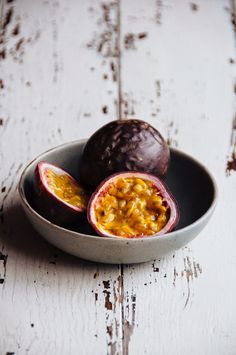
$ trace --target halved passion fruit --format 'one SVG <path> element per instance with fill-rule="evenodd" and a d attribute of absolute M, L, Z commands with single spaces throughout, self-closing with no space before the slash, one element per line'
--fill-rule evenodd
<path fill-rule="evenodd" d="M 88 221 L 101 236 L 112 236 L 128 238 L 133 238 L 144 237 L 163 234 L 172 231 L 177 224 L 179 219 L 179 214 L 177 205 L 173 197 L 164 183 L 158 178 L 152 175 L 138 172 L 124 172 L 113 175 L 101 183 L 90 199 L 87 212 Z"/>
<path fill-rule="evenodd" d="M 64 170 L 55 165 L 42 161 L 38 163 L 35 173 L 34 189 L 35 191 L 35 206 L 39 213 L 52 222 L 61 225 L 66 225 L 75 221 L 86 211 L 88 202 L 88 196 L 83 186 Z"/>

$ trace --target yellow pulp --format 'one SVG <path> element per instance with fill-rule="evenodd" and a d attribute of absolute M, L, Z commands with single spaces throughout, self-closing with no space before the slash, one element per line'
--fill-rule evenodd
<path fill-rule="evenodd" d="M 48 168 L 46 172 L 48 184 L 50 188 L 55 194 L 57 197 L 73 206 L 79 207 L 82 208 L 87 208 L 88 198 L 85 192 L 82 187 L 81 187 L 72 180 L 68 175 L 64 174 L 59 174 L 49 169 Z"/>
<path fill-rule="evenodd" d="M 100 195 L 98 202 L 96 205 L 95 212 L 98 227 L 114 235 L 125 237 L 131 237 L 147 235 L 152 235 L 160 231 L 167 223 L 169 216 L 169 209 L 166 203 L 160 195 L 157 189 L 151 181 L 133 177 L 129 178 L 120 178 L 109 186 L 106 192 Z"/>

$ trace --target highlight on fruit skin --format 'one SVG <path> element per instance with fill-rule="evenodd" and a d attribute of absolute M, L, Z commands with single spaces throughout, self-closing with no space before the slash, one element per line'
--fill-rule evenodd
<path fill-rule="evenodd" d="M 162 178 L 166 175 L 169 167 L 170 159 L 170 151 L 168 145 L 158 130 L 145 121 L 134 119 L 118 120 L 110 122 L 99 129 L 90 137 L 85 145 L 82 155 L 80 169 L 81 181 L 93 189 L 97 187 L 99 183 L 112 174 L 124 171 L 135 171 L 144 172 Z"/>
<path fill-rule="evenodd" d="M 83 186 L 68 173 L 61 168 L 53 164 L 41 160 L 37 165 L 35 172 L 34 185 L 34 194 L 35 206 L 38 212 L 44 217 L 54 223 L 63 226 L 75 221 L 81 219 L 82 215 L 85 215 L 89 198 L 87 193 Z"/>
<path fill-rule="evenodd" d="M 159 236 L 171 231 L 175 228 L 179 220 L 179 213 L 177 205 L 173 197 L 164 183 L 158 178 L 152 175 L 138 172 L 122 172 L 113 175 L 104 180 L 98 187 L 90 199 L 87 211 L 87 217 L 89 222 L 99 235 L 110 237 L 137 238 L 144 237 Z"/>

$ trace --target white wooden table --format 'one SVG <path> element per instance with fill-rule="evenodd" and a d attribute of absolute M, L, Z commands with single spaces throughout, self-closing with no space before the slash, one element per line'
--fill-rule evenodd
<path fill-rule="evenodd" d="M 236 355 L 236 172 L 236 100 L 235 25 L 233 19 L 234 8 L 231 0 L 197 0 L 193 3 L 185 0 L 117 0 L 100 2 L 95 0 L 1 0 L 0 71 L 0 329 L 0 355 L 91 355 L 97 354 L 168 355 Z M 34 157 L 47 149 L 62 143 L 90 136 L 98 127 L 120 116 L 124 118 L 137 117 L 148 121 L 160 130 L 170 144 L 191 154 L 208 166 L 217 179 L 219 190 L 219 202 L 213 218 L 203 232 L 190 244 L 170 257 L 139 265 L 102 265 L 79 260 L 56 249 L 36 234 L 26 219 L 19 204 L 17 186 L 22 169 Z"/>

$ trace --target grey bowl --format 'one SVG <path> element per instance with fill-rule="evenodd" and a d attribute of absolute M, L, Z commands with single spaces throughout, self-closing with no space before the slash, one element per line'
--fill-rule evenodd
<path fill-rule="evenodd" d="M 57 247 L 69 253 L 84 259 L 105 263 L 136 263 L 143 262 L 159 258 L 182 247 L 196 237 L 208 222 L 215 208 L 217 196 L 217 187 L 214 179 L 207 169 L 201 164 L 189 156 L 175 149 L 171 148 L 171 163 L 166 182 L 175 198 L 179 206 L 180 214 L 180 220 L 176 230 L 170 233 L 160 236 L 147 237 L 142 239 L 131 239 L 99 237 L 88 227 L 80 226 L 71 226 L 67 229 L 56 225 L 47 220 L 35 211 L 32 193 L 33 189 L 32 184 L 34 171 L 36 166 L 39 161 L 44 160 L 53 163 L 62 167 L 76 178 L 78 175 L 80 159 L 85 140 L 80 140 L 54 148 L 42 154 L 30 163 L 25 169 L 22 174 L 19 185 L 19 189 L 22 205 L 29 220 L 33 226 L 44 238 Z"/>

